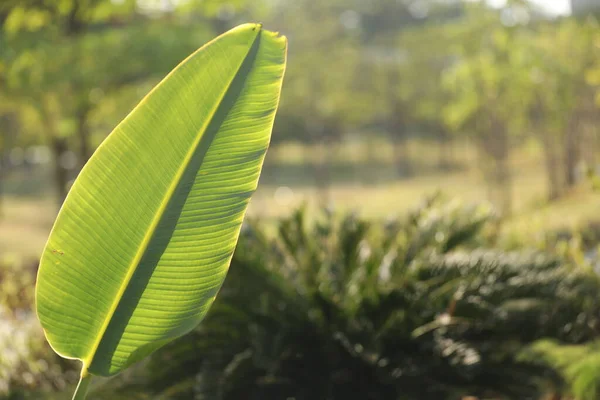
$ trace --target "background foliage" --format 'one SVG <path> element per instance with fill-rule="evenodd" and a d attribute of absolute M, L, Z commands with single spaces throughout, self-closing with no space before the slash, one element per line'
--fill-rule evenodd
<path fill-rule="evenodd" d="M 264 398 L 408 398 L 536 398 L 550 393 L 557 398 L 595 399 L 598 385 L 597 362 L 598 206 L 600 39 L 597 10 L 578 8 L 574 15 L 552 13 L 554 1 L 362 0 L 2 0 L 0 8 L 0 398 L 63 398 L 73 381 L 72 364 L 59 361 L 44 342 L 31 308 L 37 258 L 70 184 L 97 145 L 159 79 L 205 41 L 244 21 L 257 20 L 289 37 L 289 65 L 272 142 L 258 190 L 253 197 L 248 224 L 217 305 L 204 326 L 127 375 L 97 385 L 96 398 L 235 398 L 241 392 Z M 448 198 L 428 197 L 415 210 L 414 205 L 439 188 Z"/>

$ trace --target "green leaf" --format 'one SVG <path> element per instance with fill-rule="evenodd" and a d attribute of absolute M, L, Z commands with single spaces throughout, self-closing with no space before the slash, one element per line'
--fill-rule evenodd
<path fill-rule="evenodd" d="M 42 256 L 36 290 L 37 312 L 50 345 L 62 357 L 82 360 L 82 386 L 87 386 L 89 374 L 110 377 L 174 339 L 190 331 L 201 321 L 215 297 L 225 277 L 250 197 L 256 188 L 263 161 L 269 142 L 285 67 L 286 40 L 256 24 L 244 24 L 222 35 L 194 53 L 169 74 L 115 129 L 94 154 L 75 182 L 58 216 Z"/>

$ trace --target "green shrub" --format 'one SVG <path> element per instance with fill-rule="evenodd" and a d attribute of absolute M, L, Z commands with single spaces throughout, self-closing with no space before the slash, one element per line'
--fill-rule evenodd
<path fill-rule="evenodd" d="M 558 392 L 567 395 L 573 395 L 576 400 L 596 400 L 600 395 L 600 351 L 600 343 L 595 341 L 588 344 L 572 345 L 567 345 L 551 340 L 541 340 L 524 350 L 522 354 L 522 359 L 538 363 L 540 365 L 553 367 L 559 371 L 564 379 L 564 384 L 558 386 L 554 389 Z"/>
<path fill-rule="evenodd" d="M 586 273 L 538 253 L 505 253 L 477 248 L 493 240 L 484 233 L 494 216 L 488 209 L 445 203 L 434 197 L 404 219 L 381 224 L 370 223 L 353 214 L 340 218 L 326 210 L 310 224 L 303 210 L 279 221 L 278 235 L 271 239 L 258 222 L 246 225 L 232 263 L 231 271 L 212 311 L 199 329 L 156 354 L 133 381 L 125 382 L 123 390 L 132 385 L 145 388 L 156 398 L 193 399 L 456 399 L 465 394 L 498 398 L 535 398 L 542 393 L 541 383 L 560 379 L 552 368 L 518 357 L 522 347 L 544 336 L 572 342 L 588 339 L 594 335 L 597 282 Z"/>

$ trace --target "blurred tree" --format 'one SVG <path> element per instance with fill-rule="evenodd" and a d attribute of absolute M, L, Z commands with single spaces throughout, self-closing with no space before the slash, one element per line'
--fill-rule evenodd
<path fill-rule="evenodd" d="M 211 31 L 213 36 L 221 34 L 239 24 L 247 22 L 250 20 L 259 21 L 264 21 L 269 15 L 273 6 L 269 1 L 259 0 L 254 1 L 244 0 L 189 0 L 181 2 L 169 0 L 170 7 L 179 15 L 194 19 L 196 24 L 204 25 Z"/>
<path fill-rule="evenodd" d="M 548 199 L 553 200 L 559 197 L 565 189 L 573 186 L 582 177 L 577 175 L 579 163 L 585 159 L 588 165 L 594 165 L 594 154 L 598 149 L 596 134 L 597 109 L 594 100 L 594 89 L 590 82 L 590 71 L 598 54 L 595 44 L 599 37 L 595 20 L 589 20 L 583 23 L 567 19 L 557 22 L 540 21 L 528 31 L 520 44 L 524 52 L 523 61 L 523 73 L 529 75 L 529 80 L 525 79 L 521 80 L 521 96 L 528 111 L 529 126 L 539 138 L 544 150 L 546 172 L 548 179 Z"/>
<path fill-rule="evenodd" d="M 101 103 L 109 102 L 123 90 L 135 90 L 142 83 L 155 80 L 169 71 L 182 59 L 206 40 L 209 32 L 201 27 L 190 30 L 190 23 L 182 18 L 170 18 L 169 10 L 159 9 L 160 15 L 152 14 L 152 10 L 137 10 L 133 1 L 120 2 L 72 0 L 60 2 L 47 2 L 37 1 L 3 3 L 3 10 L 9 10 L 3 28 L 7 44 L 4 60 L 6 67 L 6 91 L 10 99 L 33 107 L 38 113 L 45 138 L 53 153 L 56 188 L 60 205 L 66 194 L 68 180 L 72 177 L 73 157 L 69 157 L 69 150 L 77 142 L 77 160 L 81 167 L 93 152 L 90 121 Z M 112 117 L 115 123 L 126 114 L 120 109 Z"/>
<path fill-rule="evenodd" d="M 577 169 L 578 165 L 582 160 L 583 143 L 594 143 L 584 136 L 591 126 L 593 130 L 598 122 L 594 88 L 587 82 L 588 72 L 597 62 L 599 53 L 598 41 L 600 37 L 597 20 L 590 18 L 585 21 L 570 20 L 564 21 L 556 32 L 556 37 L 551 45 L 556 59 L 562 62 L 562 69 L 568 78 L 563 81 L 566 93 L 564 112 L 568 117 L 563 145 L 565 182 L 567 187 L 571 187 L 578 182 Z"/>
<path fill-rule="evenodd" d="M 441 142 L 440 165 L 446 166 L 448 162 L 448 133 L 443 124 L 439 110 L 447 98 L 440 88 L 441 71 L 447 66 L 450 58 L 447 49 L 448 44 L 444 39 L 447 29 L 446 24 L 460 18 L 463 12 L 463 5 L 459 2 L 429 2 L 381 1 L 371 5 L 356 5 L 363 27 L 361 36 L 362 40 L 362 52 L 369 68 L 363 68 L 361 78 L 372 87 L 364 92 L 369 104 L 376 105 L 375 109 L 368 113 L 375 122 L 384 127 L 388 134 L 394 150 L 395 163 L 401 176 L 412 175 L 413 161 L 408 142 L 415 136 L 433 137 Z"/>
<path fill-rule="evenodd" d="M 92 24 L 111 17 L 110 4 L 96 0 L 67 0 L 59 1 L 29 0 L 24 2 L 8 0 L 2 4 L 2 10 L 6 15 L 3 26 L 7 39 L 7 45 L 10 50 L 8 63 L 9 67 L 7 87 L 12 97 L 34 105 L 42 120 L 48 143 L 53 152 L 55 169 L 55 178 L 59 204 L 66 196 L 68 177 L 68 166 L 66 162 L 66 153 L 68 149 L 68 131 L 74 131 L 79 137 L 81 163 L 85 163 L 90 154 L 90 150 L 86 120 L 89 111 L 88 92 L 82 93 L 82 78 L 86 76 L 78 67 L 81 61 L 81 44 L 77 39 L 88 30 Z M 131 7 L 132 2 L 128 1 L 123 7 Z"/>
<path fill-rule="evenodd" d="M 268 17 L 269 23 L 284 30 L 290 41 L 290 66 L 287 73 L 281 109 L 275 127 L 274 140 L 298 140 L 305 143 L 317 144 L 318 153 L 315 175 L 317 185 L 320 189 L 322 202 L 327 202 L 327 188 L 329 184 L 331 155 L 337 142 L 362 129 L 367 124 L 385 128 L 394 144 L 398 168 L 402 174 L 407 173 L 411 162 L 406 143 L 416 123 L 439 130 L 434 113 L 420 106 L 425 91 L 432 90 L 436 83 L 429 74 L 435 74 L 436 60 L 431 61 L 423 52 L 423 45 L 431 46 L 432 34 L 422 39 L 422 32 L 415 29 L 410 35 L 408 49 L 398 40 L 399 32 L 425 24 L 427 17 L 434 21 L 457 17 L 458 5 L 425 5 L 426 10 L 421 10 L 410 2 L 383 0 L 367 3 L 360 1 L 337 0 L 325 3 L 307 0 L 296 2 L 279 2 Z M 407 59 L 406 52 L 418 50 L 417 63 Z M 417 109 L 423 114 L 418 116 L 414 115 Z M 424 65 L 430 69 L 421 70 Z"/>
<path fill-rule="evenodd" d="M 291 139 L 314 145 L 318 152 L 315 157 L 314 174 L 321 203 L 327 204 L 329 196 L 331 153 L 347 129 L 369 119 L 371 107 L 362 94 L 365 87 L 359 85 L 361 56 L 358 33 L 359 26 L 357 20 L 349 21 L 346 6 L 343 1 L 324 2 L 313 0 L 301 0 L 292 2 L 281 2 L 274 6 L 270 16 L 272 26 L 276 29 L 284 30 L 290 43 L 289 62 L 279 115 L 275 128 L 276 132 L 273 137 L 277 140 Z"/>
<path fill-rule="evenodd" d="M 389 122 L 389 131 L 396 149 L 396 162 L 402 173 L 411 174 L 411 156 L 408 151 L 408 141 L 415 133 L 422 137 L 431 137 L 440 144 L 439 168 L 447 168 L 452 164 L 450 150 L 450 132 L 445 126 L 441 110 L 450 99 L 448 93 L 444 91 L 441 83 L 443 71 L 449 67 L 454 59 L 448 51 L 449 43 L 444 39 L 451 28 L 451 20 L 432 24 L 428 23 L 412 28 L 405 29 L 399 34 L 397 60 L 390 65 L 383 65 L 388 77 L 381 82 L 385 88 L 387 103 L 382 107 Z"/>
<path fill-rule="evenodd" d="M 523 34 L 527 30 L 520 25 L 506 26 L 502 24 L 498 12 L 489 10 L 477 4 L 470 8 L 470 17 L 455 29 L 453 40 L 456 45 L 454 66 L 445 72 L 444 83 L 454 99 L 445 106 L 444 113 L 446 124 L 456 131 L 462 131 L 471 134 L 480 151 L 480 167 L 489 186 L 490 197 L 505 215 L 510 214 L 512 207 L 512 181 L 510 163 L 511 136 L 523 134 L 528 123 L 527 106 L 528 99 L 526 90 L 529 86 L 529 70 L 525 62 L 527 53 L 521 45 L 524 39 Z"/>
<path fill-rule="evenodd" d="M 529 122 L 530 129 L 539 139 L 543 147 L 547 180 L 547 199 L 551 201 L 560 197 L 564 190 L 564 174 L 562 174 L 561 151 L 569 115 L 565 111 L 568 107 L 568 100 L 569 96 L 567 84 L 569 78 L 565 72 L 562 60 L 555 55 L 557 44 L 554 39 L 556 27 L 553 23 L 542 22 L 528 35 L 528 41 L 524 43 L 527 49 L 527 56 L 525 72 L 529 71 L 530 79 L 523 87 L 524 97 L 528 96 Z"/>

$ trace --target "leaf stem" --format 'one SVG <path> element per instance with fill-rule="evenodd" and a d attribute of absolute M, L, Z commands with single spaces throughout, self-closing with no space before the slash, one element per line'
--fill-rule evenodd
<path fill-rule="evenodd" d="M 91 381 L 92 375 L 88 373 L 84 367 L 81 374 L 80 380 L 73 396 L 73 400 L 85 400 L 88 388 Z"/>

